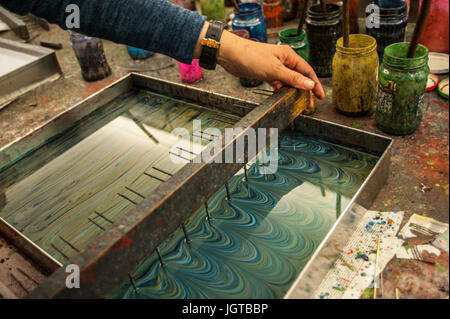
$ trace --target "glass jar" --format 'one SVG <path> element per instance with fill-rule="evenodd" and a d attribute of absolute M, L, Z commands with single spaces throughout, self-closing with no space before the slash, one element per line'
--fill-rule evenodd
<path fill-rule="evenodd" d="M 247 87 L 256 87 L 262 84 L 263 82 L 259 80 L 244 78 L 245 77 L 240 77 L 240 82 L 242 86 Z M 246 39 L 250 39 L 250 33 L 246 30 L 243 29 L 239 30 L 234 30 L 233 33 L 237 35 Z"/>
<path fill-rule="evenodd" d="M 225 5 L 225 1 L 223 0 L 200 0 L 200 2 L 202 14 L 206 16 L 208 20 L 213 20 L 220 21 L 226 23 Z"/>
<path fill-rule="evenodd" d="M 247 30 L 250 34 L 250 38 L 255 39 L 261 42 L 267 42 L 266 20 L 263 14 L 262 7 L 259 3 L 239 3 L 239 11 L 234 9 L 235 16 L 232 21 L 232 29 L 235 30 L 243 29 Z"/>
<path fill-rule="evenodd" d="M 272 28 L 281 27 L 283 24 L 283 10 L 282 1 L 280 0 L 265 0 L 263 3 L 263 9 L 264 15 L 266 19 L 266 24 L 268 28 Z"/>
<path fill-rule="evenodd" d="M 338 40 L 332 67 L 333 100 L 338 110 L 345 115 L 356 116 L 361 116 L 370 112 L 376 104 L 377 100 L 377 77 L 379 62 L 376 50 L 377 46 L 376 41 L 373 37 L 362 34 L 353 34 L 349 36 L 349 47 L 343 47 L 343 37 Z"/>
<path fill-rule="evenodd" d="M 332 63 L 336 48 L 336 42 L 342 35 L 342 10 L 341 6 L 334 4 L 327 4 L 327 12 L 322 11 L 321 5 L 317 5 L 311 6 L 307 12 L 306 24 L 307 28 L 307 36 L 310 47 L 310 63 L 318 76 L 325 77 L 331 76 L 332 72 Z"/>
<path fill-rule="evenodd" d="M 101 39 L 89 37 L 73 31 L 69 31 L 71 44 L 81 68 L 83 78 L 87 81 L 96 81 L 105 78 L 111 74 L 111 69 L 106 59 L 102 41 Z"/>
<path fill-rule="evenodd" d="M 299 3 L 298 0 L 284 0 L 283 9 L 283 17 L 284 21 L 287 21 L 295 19 L 297 16 L 298 11 L 298 7 Z"/>
<path fill-rule="evenodd" d="M 304 30 L 297 36 L 297 28 L 288 28 L 279 32 L 278 36 L 279 40 L 278 44 L 286 44 L 290 46 L 296 53 L 309 63 L 310 62 L 309 55 L 309 43 L 306 36 L 306 31 Z"/>
<path fill-rule="evenodd" d="M 380 61 L 382 61 L 383 52 L 386 47 L 391 44 L 400 42 L 404 42 L 406 27 L 408 22 L 407 7 L 405 2 L 400 2 L 398 7 L 388 8 L 379 8 L 379 14 L 369 12 L 367 15 L 370 23 L 366 23 L 366 34 L 373 36 L 377 40 L 378 50 Z M 379 22 L 379 26 L 374 25 Z M 373 7 L 374 3 L 371 4 Z"/>
<path fill-rule="evenodd" d="M 203 73 L 202 69 L 199 64 L 199 60 L 197 59 L 193 59 L 190 65 L 182 63 L 177 61 L 178 67 L 179 67 L 180 75 L 182 81 L 188 83 L 195 83 L 203 79 Z"/>
<path fill-rule="evenodd" d="M 419 44 L 413 58 L 406 57 L 409 46 L 410 44 L 406 42 L 392 44 L 385 48 L 383 59 L 379 72 L 378 103 L 375 118 L 377 127 L 384 132 L 394 135 L 407 135 L 413 133 L 420 125 L 422 118 L 428 75 L 430 71 L 428 65 L 428 49 L 424 46 Z"/>

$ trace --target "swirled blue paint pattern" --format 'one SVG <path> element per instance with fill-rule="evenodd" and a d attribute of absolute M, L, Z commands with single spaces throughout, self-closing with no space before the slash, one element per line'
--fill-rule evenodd
<path fill-rule="evenodd" d="M 279 152 L 279 168 L 277 173 L 272 175 L 259 175 L 258 162 L 253 162 L 248 172 L 248 180 L 246 182 L 243 169 L 228 182 L 231 200 L 227 200 L 225 187 L 208 200 L 209 220 L 204 207 L 195 212 L 185 223 L 188 239 L 180 228 L 159 246 L 163 266 L 156 252 L 147 259 L 126 279 L 109 296 L 118 298 L 282 298 L 335 222 L 337 212 L 345 207 L 376 163 L 377 157 L 290 132 L 281 136 Z"/>

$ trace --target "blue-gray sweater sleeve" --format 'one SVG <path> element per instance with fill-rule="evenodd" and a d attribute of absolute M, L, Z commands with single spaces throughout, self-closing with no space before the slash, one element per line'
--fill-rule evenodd
<path fill-rule="evenodd" d="M 106 39 L 117 43 L 124 44 L 164 54 L 184 63 L 190 63 L 197 40 L 205 21 L 205 17 L 196 12 L 187 10 L 173 4 L 166 0 L 0 0 L 0 4 L 9 10 L 20 15 L 31 13 L 61 27 L 66 30 L 66 19 L 72 11 L 66 12 L 66 7 L 70 4 L 77 4 L 80 10 L 80 29 L 73 30 L 91 36 Z"/>

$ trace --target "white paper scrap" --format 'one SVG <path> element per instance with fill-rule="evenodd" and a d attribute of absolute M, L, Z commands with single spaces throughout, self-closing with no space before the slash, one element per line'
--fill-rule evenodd
<path fill-rule="evenodd" d="M 395 236 L 399 230 L 404 214 L 404 212 L 387 212 L 367 211 L 355 231 L 350 237 L 341 255 L 325 277 L 318 289 L 315 291 L 314 298 L 325 299 L 355 299 L 360 297 L 366 288 L 368 288 L 374 281 L 375 276 L 379 276 L 380 273 L 402 245 L 405 242 Z M 379 254 L 380 258 L 377 271 L 375 270 L 376 264 L 376 256 L 379 234 L 381 234 L 380 250 Z"/>

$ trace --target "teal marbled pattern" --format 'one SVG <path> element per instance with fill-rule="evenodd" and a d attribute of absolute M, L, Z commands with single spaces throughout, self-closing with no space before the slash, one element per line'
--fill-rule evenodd
<path fill-rule="evenodd" d="M 232 201 L 227 200 L 225 187 L 209 199 L 208 206 L 211 220 L 208 219 L 204 206 L 196 212 L 185 222 L 189 243 L 185 237 L 181 227 L 159 246 L 164 266 L 162 266 L 156 252 L 141 264 L 131 275 L 133 279 L 127 278 L 109 295 L 113 298 L 282 298 L 335 222 L 337 212 L 343 210 L 376 163 L 377 157 L 348 149 L 315 139 L 305 137 L 298 133 L 287 133 L 280 136 L 279 171 L 273 175 L 260 175 L 255 161 L 248 171 L 248 183 L 244 178 L 243 169 L 228 182 Z"/>

